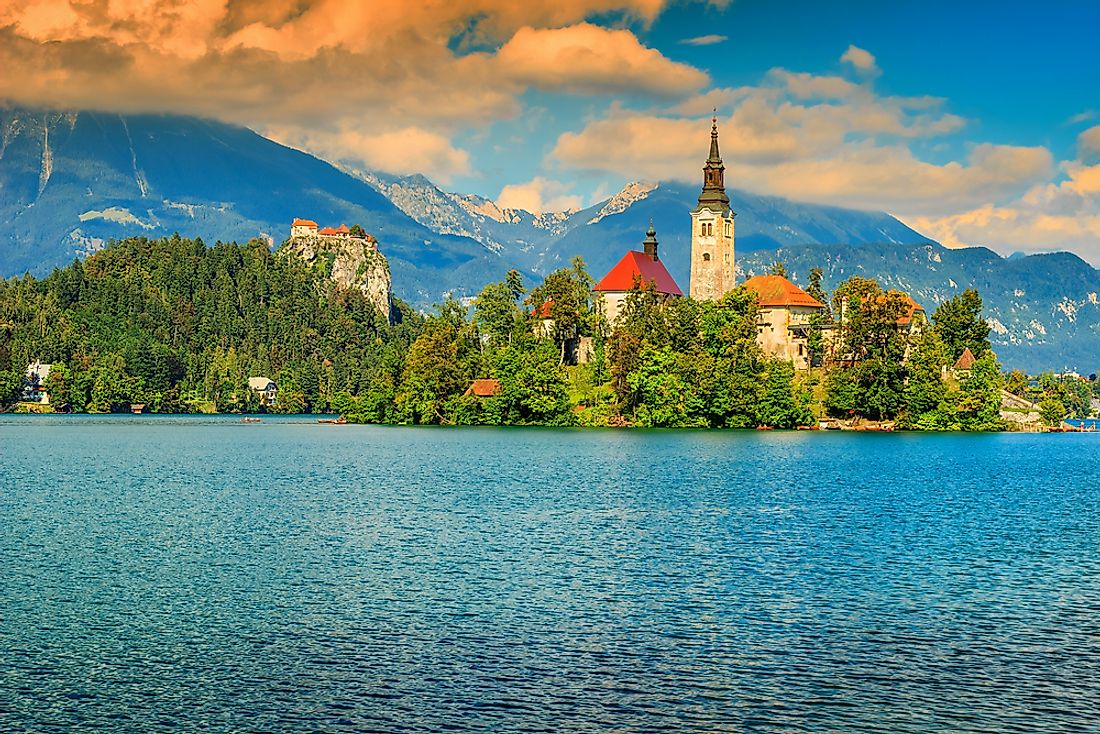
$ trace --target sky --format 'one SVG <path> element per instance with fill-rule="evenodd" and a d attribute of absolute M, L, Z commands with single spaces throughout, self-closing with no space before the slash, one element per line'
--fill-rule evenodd
<path fill-rule="evenodd" d="M 818 203 L 888 212 L 947 246 L 983 245 L 1005 254 L 1066 249 L 1100 266 L 1100 55 L 1095 52 L 1100 3 L 1082 0 L 1035 3 L 730 0 L 369 0 L 0 0 L 0 101 L 30 107 L 193 114 L 236 123 L 326 159 L 396 174 L 422 173 L 446 188 L 537 212 L 587 206 L 613 194 L 629 181 L 699 181 L 708 146 L 711 114 L 717 114 L 729 187 Z"/>

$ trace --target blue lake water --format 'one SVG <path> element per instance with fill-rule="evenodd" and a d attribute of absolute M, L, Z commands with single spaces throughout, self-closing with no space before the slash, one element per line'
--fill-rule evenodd
<path fill-rule="evenodd" d="M 335 426 L 283 419 L 244 425 L 231 418 L 149 417 L 0 417 L 0 732 L 343 731 L 1071 732 L 1100 730 L 1100 434 L 1022 435 L 938 435 L 752 432 L 657 432 Z"/>

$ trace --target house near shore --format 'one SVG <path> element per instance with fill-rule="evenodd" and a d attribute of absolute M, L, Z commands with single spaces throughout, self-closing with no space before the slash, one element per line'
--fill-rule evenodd
<path fill-rule="evenodd" d="M 28 365 L 25 372 L 23 391 L 21 397 L 21 401 L 46 405 L 50 405 L 50 397 L 46 388 L 52 365 L 35 361 Z"/>
<path fill-rule="evenodd" d="M 824 310 L 825 304 L 814 298 L 783 276 L 777 275 L 763 275 L 750 278 L 743 284 L 745 288 L 756 294 L 758 307 L 757 341 L 765 353 L 778 359 L 792 362 L 796 369 L 807 369 L 812 366 L 808 342 L 812 317 Z"/>
<path fill-rule="evenodd" d="M 497 396 L 501 393 L 501 385 L 498 379 L 474 379 L 463 396 L 473 396 L 479 398 L 485 398 Z"/>
<path fill-rule="evenodd" d="M 249 377 L 248 382 L 249 388 L 258 396 L 261 406 L 266 407 L 274 406 L 277 396 L 277 386 L 275 382 L 269 378 L 261 376 Z"/>

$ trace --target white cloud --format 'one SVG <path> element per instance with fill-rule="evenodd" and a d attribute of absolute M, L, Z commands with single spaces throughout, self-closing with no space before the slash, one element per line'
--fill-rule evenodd
<path fill-rule="evenodd" d="M 502 208 L 522 209 L 537 215 L 547 212 L 557 212 L 582 208 L 582 196 L 570 193 L 573 186 L 539 176 L 525 183 L 508 185 L 503 188 L 496 201 L 497 205 Z"/>
<path fill-rule="evenodd" d="M 607 29 L 587 22 L 565 28 L 547 29 L 521 28 L 498 52 L 496 60 L 506 75 L 523 84 L 551 90 L 567 90 L 594 94 L 619 91 L 639 91 L 675 97 L 686 96 L 707 83 L 708 75 L 690 66 L 669 60 L 658 51 L 643 46 L 631 31 Z"/>
<path fill-rule="evenodd" d="M 712 45 L 724 42 L 728 40 L 728 36 L 716 34 L 708 34 L 700 36 L 682 39 L 679 43 L 688 45 L 699 46 L 703 46 Z"/>
<path fill-rule="evenodd" d="M 367 168 L 401 175 L 431 171 L 434 179 L 443 184 L 449 183 L 454 176 L 470 173 L 470 155 L 465 151 L 454 147 L 444 135 L 414 127 L 409 127 L 373 134 L 350 128 L 333 131 L 296 128 L 273 128 L 264 131 L 269 137 L 290 146 L 315 153 L 321 157 L 334 162 L 353 162 Z"/>
<path fill-rule="evenodd" d="M 1100 124 L 1089 128 L 1079 134 L 1077 141 L 1078 151 L 1080 156 L 1085 156 L 1100 153 Z"/>
<path fill-rule="evenodd" d="M 854 45 L 849 45 L 848 49 L 844 53 L 840 58 L 840 62 L 850 64 L 859 72 L 866 75 L 877 75 L 880 71 L 877 66 L 875 57 L 869 52 Z"/>

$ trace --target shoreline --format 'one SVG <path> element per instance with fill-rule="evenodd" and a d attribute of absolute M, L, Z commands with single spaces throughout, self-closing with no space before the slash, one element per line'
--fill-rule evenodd
<path fill-rule="evenodd" d="M 335 421 L 342 417 L 336 413 L 276 414 L 272 413 L 75 413 L 38 412 L 0 412 L 0 425 L 48 419 L 77 422 L 132 423 L 185 422 L 249 426 L 264 425 L 373 426 L 394 428 L 465 429 L 546 429 L 576 431 L 653 432 L 760 433 L 895 434 L 1015 434 L 1100 433 L 1100 418 L 1078 419 L 1064 422 L 1063 427 L 1038 430 L 1013 430 L 1005 429 L 990 431 L 943 430 L 926 430 L 894 426 L 887 429 L 878 425 L 848 426 L 836 428 L 804 427 L 783 428 L 777 427 L 655 427 L 628 425 L 604 426 L 584 425 L 512 424 L 429 424 L 364 422 L 351 420 L 341 423 Z"/>

